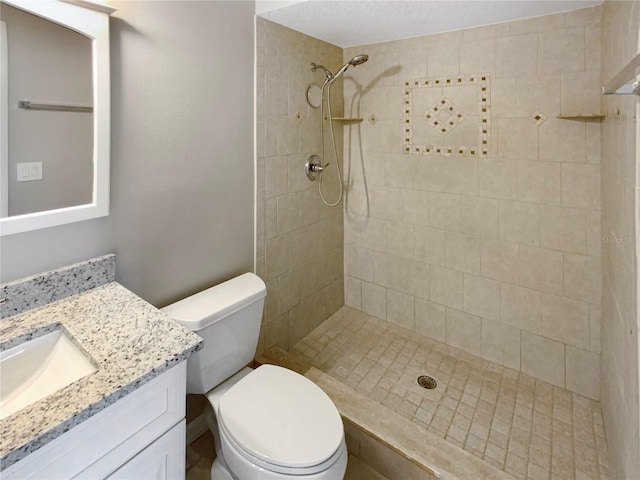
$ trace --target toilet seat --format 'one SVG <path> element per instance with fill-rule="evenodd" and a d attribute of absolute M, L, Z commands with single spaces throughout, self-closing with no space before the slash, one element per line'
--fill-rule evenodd
<path fill-rule="evenodd" d="M 278 366 L 264 365 L 244 377 L 222 395 L 217 409 L 219 429 L 222 437 L 228 442 L 230 448 L 250 462 L 266 470 L 294 475 L 311 474 L 326 470 L 340 457 L 344 443 L 343 425 L 338 411 L 327 395 L 315 384 L 301 375 Z"/>

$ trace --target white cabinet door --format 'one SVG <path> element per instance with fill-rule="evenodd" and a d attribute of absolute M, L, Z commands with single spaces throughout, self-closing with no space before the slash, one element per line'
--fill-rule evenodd
<path fill-rule="evenodd" d="M 186 441 L 185 420 L 183 420 L 147 447 L 107 478 L 111 480 L 183 480 L 185 476 L 185 445 Z"/>

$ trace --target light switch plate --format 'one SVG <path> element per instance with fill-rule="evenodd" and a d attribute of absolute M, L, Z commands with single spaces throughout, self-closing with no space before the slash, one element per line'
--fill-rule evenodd
<path fill-rule="evenodd" d="M 39 180 L 43 180 L 43 169 L 42 162 L 31 162 L 27 163 L 17 163 L 17 181 L 19 182 Z"/>

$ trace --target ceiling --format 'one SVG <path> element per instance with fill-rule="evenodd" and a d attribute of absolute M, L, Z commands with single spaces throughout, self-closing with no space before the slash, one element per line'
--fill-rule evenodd
<path fill-rule="evenodd" d="M 574 10 L 602 4 L 604 0 L 305 0 L 268 0 L 256 2 L 256 15 L 343 48 L 480 26 Z"/>

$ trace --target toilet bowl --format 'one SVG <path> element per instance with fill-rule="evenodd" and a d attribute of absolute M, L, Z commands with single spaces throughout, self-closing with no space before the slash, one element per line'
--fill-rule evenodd
<path fill-rule="evenodd" d="M 207 420 L 215 440 L 216 458 L 211 473 L 212 480 L 281 480 L 295 478 L 301 480 L 338 480 L 343 478 L 346 470 L 347 454 L 342 420 L 334 404 L 320 388 L 304 376 L 278 366 L 264 365 L 254 369 L 246 367 L 255 354 L 266 289 L 263 281 L 253 274 L 246 274 L 182 300 L 163 309 L 172 318 L 204 338 L 204 348 L 189 359 L 187 392 L 205 394 L 213 410 Z"/>

